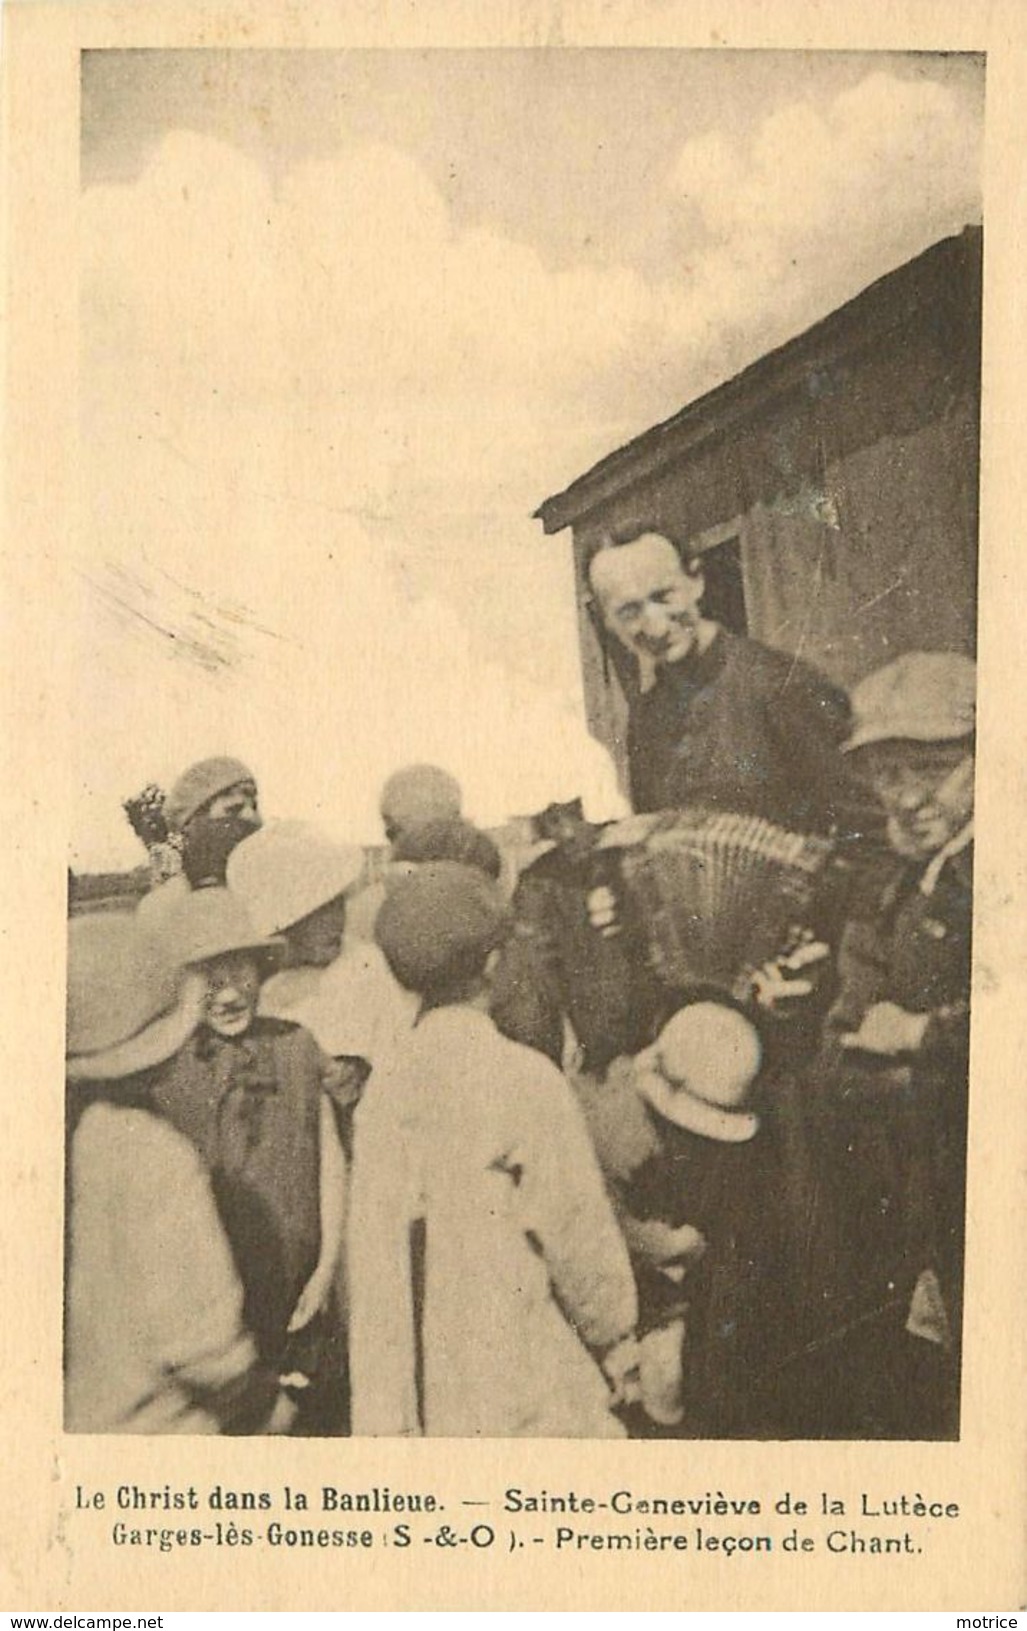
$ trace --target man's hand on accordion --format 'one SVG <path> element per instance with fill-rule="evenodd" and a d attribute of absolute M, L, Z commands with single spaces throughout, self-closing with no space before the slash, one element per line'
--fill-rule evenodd
<path fill-rule="evenodd" d="M 810 970 L 818 974 L 819 968 L 830 955 L 830 948 L 825 942 L 815 939 L 809 931 L 804 931 L 798 944 L 787 954 L 766 963 L 754 973 L 752 980 L 752 994 L 759 1007 L 768 1012 L 787 1015 L 790 1006 L 800 999 L 812 996 L 818 981 L 803 971 Z"/>
<path fill-rule="evenodd" d="M 616 898 L 612 889 L 606 884 L 593 887 L 586 896 L 586 906 L 591 927 L 605 938 L 611 938 L 620 933 L 621 926 L 619 921 Z"/>

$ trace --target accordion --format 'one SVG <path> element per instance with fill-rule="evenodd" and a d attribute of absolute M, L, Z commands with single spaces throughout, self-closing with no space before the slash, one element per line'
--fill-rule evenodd
<path fill-rule="evenodd" d="M 662 984 L 677 989 L 711 982 L 741 997 L 748 995 L 755 970 L 790 951 L 809 922 L 833 845 L 825 838 L 791 832 L 755 816 L 696 809 L 630 818 L 605 830 L 601 847 L 619 851 L 626 926 L 640 941 L 642 954 Z"/>

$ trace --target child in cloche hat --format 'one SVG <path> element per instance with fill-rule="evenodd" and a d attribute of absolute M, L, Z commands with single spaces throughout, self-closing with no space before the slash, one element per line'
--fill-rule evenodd
<path fill-rule="evenodd" d="M 732 1434 L 748 1420 L 747 1392 L 757 1388 L 747 1364 L 759 1347 L 760 1304 L 768 1285 L 762 1261 L 769 1212 L 758 1199 L 765 1174 L 759 1116 L 752 1106 L 763 1060 L 760 1034 L 745 1008 L 719 989 L 699 987 L 687 995 L 649 1048 L 614 1062 L 601 1085 L 582 1077 L 575 1083 L 631 1252 L 639 1291 L 642 1406 L 650 1422 L 666 1432 Z"/>

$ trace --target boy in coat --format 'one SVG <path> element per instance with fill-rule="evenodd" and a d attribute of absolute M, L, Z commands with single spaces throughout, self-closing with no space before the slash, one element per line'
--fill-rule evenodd
<path fill-rule="evenodd" d="M 581 1116 L 563 1076 L 542 1054 L 501 1036 L 489 1015 L 489 976 L 512 923 L 497 886 L 481 873 L 453 862 L 427 863 L 392 888 L 379 914 L 376 936 L 398 981 L 421 997 L 419 1023 L 382 1072 L 374 1072 L 356 1117 L 350 1269 L 353 1420 L 357 1434 L 446 1436 L 615 1437 L 624 1432 L 611 1409 L 622 1396 L 633 1357 L 636 1294 L 630 1265 Z"/>

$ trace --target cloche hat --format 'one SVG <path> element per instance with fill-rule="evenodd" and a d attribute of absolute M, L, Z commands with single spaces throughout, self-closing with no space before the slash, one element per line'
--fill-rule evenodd
<path fill-rule="evenodd" d="M 664 1027 L 653 1046 L 636 1057 L 634 1079 L 636 1090 L 663 1118 L 684 1129 L 719 1142 L 736 1143 L 749 1141 L 759 1129 L 759 1117 L 748 1108 L 749 1094 L 762 1064 L 762 1047 L 758 1029 L 739 1007 L 710 995 L 700 995 L 678 1011 Z"/>
<path fill-rule="evenodd" d="M 242 761 L 226 756 L 216 756 L 197 762 L 181 775 L 172 787 L 164 807 L 164 814 L 169 830 L 180 833 L 195 815 L 215 797 L 242 783 L 256 783 L 253 773 Z"/>

